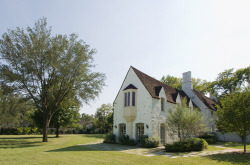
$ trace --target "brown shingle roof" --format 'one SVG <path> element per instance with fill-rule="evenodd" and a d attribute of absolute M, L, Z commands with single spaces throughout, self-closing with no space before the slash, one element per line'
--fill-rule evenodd
<path fill-rule="evenodd" d="M 177 89 L 174 88 L 159 81 L 149 76 L 133 67 L 132 68 L 145 87 L 153 98 L 159 98 L 159 90 L 161 85 L 163 87 L 165 92 L 167 96 L 167 101 L 172 103 L 176 103 L 176 98 L 178 94 L 178 93 Z M 156 88 L 158 92 L 158 94 L 157 95 Z"/>
<path fill-rule="evenodd" d="M 219 104 L 214 100 L 212 99 L 207 97 L 196 90 L 194 88 L 193 91 L 196 95 L 208 108 L 213 110 L 217 110 L 216 106 L 214 105 Z"/>
<path fill-rule="evenodd" d="M 157 80 L 151 77 L 135 68 L 131 66 L 134 71 L 145 87 L 153 98 L 159 98 L 159 93 L 162 87 L 163 87 L 165 92 L 167 96 L 167 101 L 172 103 L 176 103 L 176 99 L 179 92 L 181 100 L 186 96 L 188 104 L 190 100 L 190 99 L 185 93 L 184 91 L 176 89 Z M 209 109 L 216 110 L 216 109 L 215 105 L 218 104 L 213 100 L 203 95 L 196 90 L 193 90 L 194 92 L 198 97 Z M 195 107 L 197 107 L 193 102 L 192 102 Z"/>

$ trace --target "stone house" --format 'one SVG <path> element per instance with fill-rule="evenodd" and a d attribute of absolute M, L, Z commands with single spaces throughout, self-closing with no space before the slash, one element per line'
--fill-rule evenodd
<path fill-rule="evenodd" d="M 193 88 L 193 84 L 191 80 L 191 72 L 183 73 L 183 77 L 182 90 L 178 90 L 155 79 L 142 72 L 135 68 L 131 66 L 128 71 L 126 76 L 116 97 L 114 103 L 114 119 L 113 132 L 117 137 L 123 134 L 129 135 L 129 137 L 135 139 L 138 143 L 140 135 L 147 135 L 150 137 L 155 136 L 160 138 L 162 144 L 175 140 L 169 135 L 168 130 L 165 125 L 167 114 L 168 116 L 168 109 L 173 109 L 177 104 L 182 102 L 183 98 L 186 97 L 188 102 L 188 107 L 196 107 L 200 109 L 201 113 L 203 113 L 208 126 L 211 131 L 214 131 L 215 128 L 213 112 L 216 111 L 215 105 L 217 104 L 214 98 L 210 98 L 203 95 Z"/>

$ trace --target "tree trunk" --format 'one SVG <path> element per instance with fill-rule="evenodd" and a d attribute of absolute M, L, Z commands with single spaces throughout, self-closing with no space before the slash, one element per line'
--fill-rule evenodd
<path fill-rule="evenodd" d="M 60 126 L 58 122 L 56 124 L 56 137 L 59 137 L 59 130 Z"/>
<path fill-rule="evenodd" d="M 48 115 L 46 114 L 44 114 L 43 117 L 43 142 L 48 142 L 47 135 L 48 137 L 48 132 L 50 121 L 50 119 Z"/>
<path fill-rule="evenodd" d="M 244 133 L 243 137 L 244 149 L 244 154 L 246 154 L 246 133 Z"/>

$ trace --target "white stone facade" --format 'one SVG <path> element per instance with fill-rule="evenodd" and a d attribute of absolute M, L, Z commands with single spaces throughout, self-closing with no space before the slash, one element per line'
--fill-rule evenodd
<path fill-rule="evenodd" d="M 114 122 L 113 133 L 118 136 L 115 137 L 119 137 L 119 124 L 122 123 L 128 124 L 124 117 L 123 118 L 124 100 L 123 89 L 127 87 L 130 84 L 132 84 L 139 89 L 137 91 L 136 94 L 136 101 L 137 115 L 135 120 L 133 121 L 132 126 L 132 135 L 130 138 L 136 139 L 136 124 L 139 123 L 143 123 L 144 125 L 144 134 L 150 136 L 152 136 L 152 98 L 140 80 L 136 75 L 132 68 L 130 68 L 125 79 L 117 96 L 114 102 Z M 126 127 L 126 132 L 129 132 L 128 127 Z M 146 125 L 148 125 L 148 128 L 146 128 Z"/>
<path fill-rule="evenodd" d="M 114 119 L 113 132 L 116 136 L 117 139 L 120 135 L 121 131 L 124 127 L 120 129 L 120 124 L 125 124 L 126 128 L 126 134 L 131 138 L 138 141 L 138 134 L 142 129 L 144 135 L 148 135 L 150 137 L 158 137 L 161 139 L 161 143 L 167 143 L 176 140 L 176 138 L 172 137 L 168 134 L 168 130 L 165 125 L 165 124 L 169 109 L 173 109 L 176 103 L 181 103 L 181 98 L 178 92 L 174 103 L 167 100 L 169 100 L 170 95 L 166 94 L 164 88 L 156 84 L 155 86 L 159 89 L 157 97 L 152 97 L 152 91 L 145 86 L 150 84 L 143 84 L 142 79 L 148 75 L 144 75 L 139 78 L 133 67 L 130 68 L 125 78 L 114 102 Z M 210 126 L 214 125 L 213 117 L 211 114 L 211 110 L 207 108 L 205 104 L 196 96 L 192 90 L 193 86 L 191 80 L 191 72 L 187 72 L 189 73 L 184 73 L 183 90 L 190 99 L 189 106 L 193 107 L 193 103 L 204 113 Z M 126 107 L 124 103 L 125 102 L 124 95 L 128 91 L 136 91 L 135 103 L 135 107 Z M 132 84 L 137 89 L 127 89 L 127 87 Z M 134 117 L 129 118 L 125 115 L 130 114 Z M 140 124 L 140 128 L 136 126 Z M 141 128 L 142 125 L 144 129 Z"/>

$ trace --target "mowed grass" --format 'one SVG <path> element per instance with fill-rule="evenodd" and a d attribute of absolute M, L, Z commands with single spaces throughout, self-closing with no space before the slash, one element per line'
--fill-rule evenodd
<path fill-rule="evenodd" d="M 40 164 L 56 164 L 60 165 L 69 164 L 75 165 L 80 164 L 120 164 L 118 165 L 127 164 L 131 165 L 136 164 L 169 164 L 167 165 L 176 164 L 219 164 L 250 164 L 250 155 L 223 154 L 219 154 L 201 157 L 188 157 L 172 158 L 161 156 L 148 157 L 139 155 L 125 153 L 117 151 L 96 150 L 84 147 L 79 144 L 84 144 L 94 142 L 102 139 L 102 135 L 63 135 L 59 138 L 54 138 L 54 136 L 49 136 L 49 142 L 45 143 L 41 142 L 42 138 L 42 135 L 12 136 L 5 136 L 1 135 L 0 138 L 0 165 L 19 164 Z M 211 150 L 215 150 L 215 148 L 211 148 Z"/>
<path fill-rule="evenodd" d="M 243 143 L 237 142 L 217 142 L 216 145 L 222 145 L 226 147 L 238 149 L 244 149 L 244 147 Z M 250 143 L 247 143 L 246 147 L 249 151 L 250 147 Z"/>

